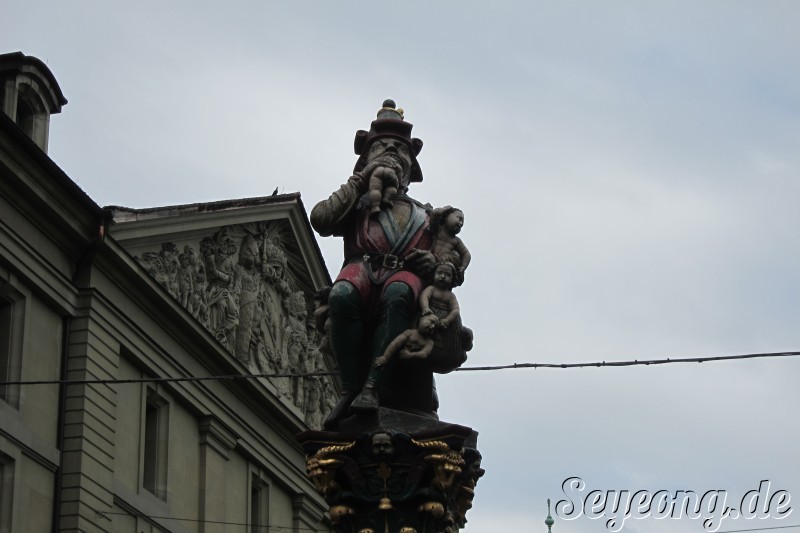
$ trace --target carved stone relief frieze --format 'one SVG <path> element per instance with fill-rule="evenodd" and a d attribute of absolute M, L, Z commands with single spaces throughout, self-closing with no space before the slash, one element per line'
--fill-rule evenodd
<path fill-rule="evenodd" d="M 308 373 L 325 370 L 324 359 L 318 348 L 319 341 L 314 321 L 312 295 L 314 290 L 290 226 L 283 220 L 223 227 L 194 241 L 160 243 L 160 249 L 143 252 L 135 258 L 159 284 L 210 332 L 252 374 Z M 304 413 L 306 423 L 311 427 L 319 427 L 336 400 L 337 394 L 331 376 L 312 376 L 308 377 L 268 377 L 282 401 L 294 405 Z"/>

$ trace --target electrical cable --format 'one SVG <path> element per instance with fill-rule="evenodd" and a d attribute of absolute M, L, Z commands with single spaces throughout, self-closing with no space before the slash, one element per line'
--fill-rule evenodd
<path fill-rule="evenodd" d="M 569 368 L 602 367 L 646 366 L 653 365 L 696 362 L 698 363 L 728 360 L 799 356 L 800 352 L 776 352 L 772 353 L 765 353 L 704 357 L 682 358 L 674 358 L 643 360 L 613 361 L 608 361 L 581 363 L 518 363 L 496 366 L 462 367 L 455 370 L 465 371 L 498 370 L 524 368 Z"/>
<path fill-rule="evenodd" d="M 765 358 L 792 357 L 800 356 L 800 352 L 774 352 L 770 353 L 746 354 L 722 356 L 638 360 L 616 361 L 608 361 L 577 363 L 516 363 L 504 365 L 465 367 L 455 369 L 455 371 L 491 371 L 513 369 L 539 368 L 562 369 L 576 368 L 645 366 L 695 362 L 700 363 L 733 360 Z M 243 380 L 263 378 L 307 378 L 339 375 L 339 372 L 321 371 L 314 372 L 293 372 L 225 375 L 121 379 L 104 379 L 5 381 L 0 382 L 0 386 L 35 385 L 50 385 L 61 384 L 70 385 L 93 384 L 155 383 L 164 382 L 186 382 L 238 380 Z"/>

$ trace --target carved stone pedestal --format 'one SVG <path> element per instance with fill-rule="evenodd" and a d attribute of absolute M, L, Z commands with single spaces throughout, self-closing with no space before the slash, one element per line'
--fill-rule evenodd
<path fill-rule="evenodd" d="M 466 523 L 465 513 L 471 506 L 476 482 L 484 473 L 480 466 L 481 456 L 476 448 L 477 434 L 470 428 L 381 407 L 373 417 L 351 417 L 340 422 L 336 432 L 322 431 L 305 431 L 297 437 L 306 454 L 308 474 L 328 503 L 330 515 L 337 533 L 455 533 Z"/>

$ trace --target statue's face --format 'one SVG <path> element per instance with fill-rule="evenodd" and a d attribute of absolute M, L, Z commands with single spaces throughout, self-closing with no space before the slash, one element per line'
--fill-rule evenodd
<path fill-rule="evenodd" d="M 481 472 L 481 459 L 479 458 L 474 461 L 469 465 L 468 470 L 470 477 L 476 478 L 481 476 L 477 475 Z"/>
<path fill-rule="evenodd" d="M 464 217 L 463 213 L 459 210 L 455 210 L 448 215 L 446 220 L 445 225 L 447 229 L 450 234 L 454 235 L 458 234 L 461 230 L 464 224 Z"/>
<path fill-rule="evenodd" d="M 273 269 L 277 278 L 281 278 L 283 275 L 283 266 L 281 262 L 279 261 L 271 261 L 270 263 L 269 261 L 269 266 Z"/>
<path fill-rule="evenodd" d="M 410 161 L 410 155 L 408 147 L 403 141 L 389 137 L 385 137 L 375 140 L 370 146 L 368 154 L 368 160 L 370 161 L 382 155 L 393 153 L 398 154 L 402 157 L 406 158 Z"/>
<path fill-rule="evenodd" d="M 246 267 L 250 267 L 256 264 L 257 254 L 257 249 L 256 245 L 254 241 L 250 241 L 241 247 L 240 252 L 240 258 L 239 263 Z"/>
<path fill-rule="evenodd" d="M 230 256 L 235 255 L 237 248 L 233 240 L 229 238 L 225 238 L 225 240 L 220 243 L 220 250 L 221 252 Z"/>
<path fill-rule="evenodd" d="M 433 333 L 438 323 L 438 319 L 434 314 L 425 315 L 420 318 L 418 330 L 424 334 L 428 334 L 429 335 Z"/>
<path fill-rule="evenodd" d="M 452 284 L 453 276 L 453 272 L 452 268 L 448 265 L 438 265 L 435 271 L 434 280 L 437 286 L 442 287 L 450 287 Z"/>
<path fill-rule="evenodd" d="M 373 436 L 372 442 L 373 448 L 373 455 L 380 457 L 390 457 L 394 452 L 394 450 L 390 435 L 386 433 L 378 433 Z"/>
<path fill-rule="evenodd" d="M 399 177 L 402 185 L 407 186 L 409 182 L 411 165 L 411 156 L 408 146 L 402 140 L 386 137 L 375 140 L 370 146 L 367 156 L 368 163 L 382 157 L 394 159 L 403 169 L 403 175 Z"/>

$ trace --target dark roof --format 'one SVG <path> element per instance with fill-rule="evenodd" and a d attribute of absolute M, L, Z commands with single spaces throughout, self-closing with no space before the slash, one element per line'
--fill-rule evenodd
<path fill-rule="evenodd" d="M 21 52 L 11 52 L 13 53 L 0 54 L 0 76 L 5 77 L 6 73 L 12 73 L 16 74 L 23 73 L 27 74 L 36 79 L 48 91 L 41 96 L 48 98 L 48 103 L 51 115 L 52 114 L 61 112 L 61 107 L 68 103 L 55 77 L 45 63 L 35 57 L 27 56 Z"/>

